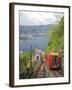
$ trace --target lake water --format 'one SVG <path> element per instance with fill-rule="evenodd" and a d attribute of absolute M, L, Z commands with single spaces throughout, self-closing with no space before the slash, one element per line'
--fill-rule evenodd
<path fill-rule="evenodd" d="M 46 35 L 41 35 L 39 36 L 32 36 L 32 39 L 28 39 L 24 40 L 23 39 L 21 40 L 20 38 L 19 43 L 19 51 L 30 51 L 31 50 L 31 46 L 32 46 L 32 50 L 34 50 L 36 48 L 41 48 L 39 49 L 44 50 L 48 45 L 48 36 Z"/>

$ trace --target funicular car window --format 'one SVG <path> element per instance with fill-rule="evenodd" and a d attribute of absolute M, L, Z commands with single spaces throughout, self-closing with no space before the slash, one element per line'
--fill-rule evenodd
<path fill-rule="evenodd" d="M 57 56 L 53 56 L 52 59 L 52 65 L 57 65 L 58 59 L 58 57 Z"/>

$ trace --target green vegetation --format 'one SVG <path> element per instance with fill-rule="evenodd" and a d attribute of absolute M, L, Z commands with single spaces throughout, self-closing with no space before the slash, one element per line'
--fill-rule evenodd
<path fill-rule="evenodd" d="M 20 67 L 21 68 L 19 68 L 21 72 L 25 72 L 27 69 L 27 65 L 30 58 L 31 60 L 31 52 L 24 52 L 20 54 L 19 61 L 20 65 L 19 63 Z"/>
<path fill-rule="evenodd" d="M 58 24 L 53 25 L 50 29 L 49 31 L 48 29 L 48 35 L 49 39 L 48 46 L 45 50 L 46 52 L 50 52 L 51 50 L 56 51 L 60 49 L 62 52 L 63 54 L 64 46 L 64 17 L 61 17 L 60 22 L 59 20 Z"/>

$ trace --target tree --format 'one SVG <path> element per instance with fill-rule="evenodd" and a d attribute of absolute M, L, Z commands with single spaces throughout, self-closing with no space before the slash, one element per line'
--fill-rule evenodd
<path fill-rule="evenodd" d="M 60 22 L 59 20 L 58 24 L 53 25 L 50 29 L 48 33 L 49 40 L 48 44 L 48 48 L 47 46 L 46 50 L 48 52 L 52 51 L 50 50 L 57 51 L 58 49 L 62 49 L 63 52 L 64 46 L 64 17 L 61 17 Z"/>

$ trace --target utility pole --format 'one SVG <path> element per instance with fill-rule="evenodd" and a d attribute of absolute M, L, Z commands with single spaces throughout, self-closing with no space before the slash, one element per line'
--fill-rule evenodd
<path fill-rule="evenodd" d="M 31 47 L 31 74 L 33 72 L 32 67 L 32 44 Z"/>

